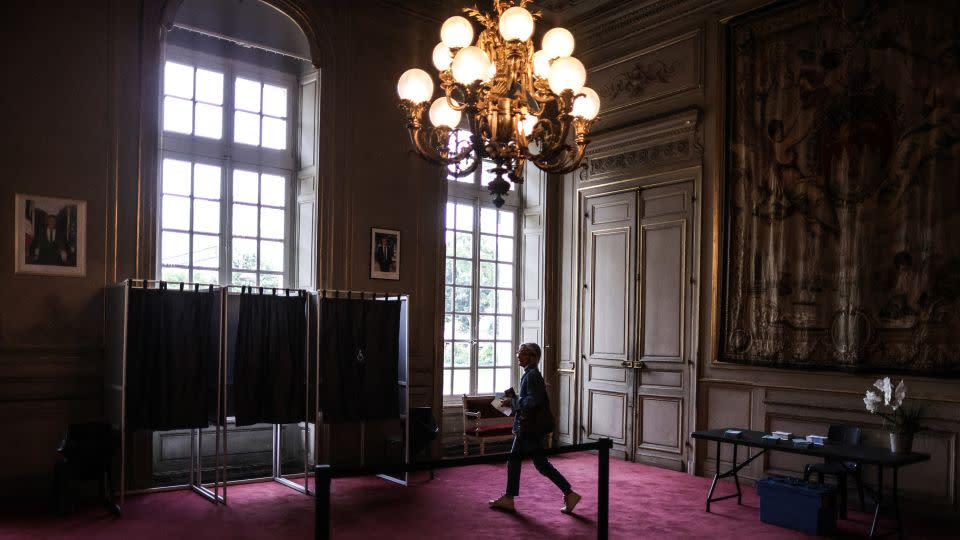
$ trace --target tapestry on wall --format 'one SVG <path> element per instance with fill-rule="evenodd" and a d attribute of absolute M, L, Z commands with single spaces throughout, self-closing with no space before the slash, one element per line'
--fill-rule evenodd
<path fill-rule="evenodd" d="M 724 196 L 725 246 L 719 360 L 774 367 L 960 375 L 960 64 L 959 9 L 935 2 L 851 2 L 831 1 L 791 3 L 733 20 L 728 27 L 727 177 Z"/>

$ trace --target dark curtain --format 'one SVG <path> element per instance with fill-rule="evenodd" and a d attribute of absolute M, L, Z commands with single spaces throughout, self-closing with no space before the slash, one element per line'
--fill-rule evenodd
<path fill-rule="evenodd" d="M 398 397 L 398 374 L 401 301 L 385 301 L 333 298 L 320 299 L 320 350 L 321 400 L 325 423 L 336 423 L 395 418 L 400 416 Z"/>
<path fill-rule="evenodd" d="M 306 297 L 302 293 L 295 296 L 241 294 L 238 325 L 234 359 L 234 377 L 235 413 L 237 426 L 259 423 L 285 424 L 305 421 L 306 378 L 305 341 L 307 336 L 306 317 Z"/>
<path fill-rule="evenodd" d="M 208 364 L 216 361 L 216 335 L 209 332 L 214 303 L 214 293 L 208 290 L 203 292 L 131 288 L 129 292 L 128 317 L 126 404 L 127 429 L 169 430 L 207 427 Z"/>

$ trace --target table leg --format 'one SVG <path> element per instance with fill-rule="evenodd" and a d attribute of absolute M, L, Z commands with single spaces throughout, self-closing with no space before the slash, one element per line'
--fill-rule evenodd
<path fill-rule="evenodd" d="M 734 481 L 736 486 L 737 494 L 737 499 L 738 505 L 741 505 L 742 495 L 738 476 L 737 471 L 737 453 L 738 445 L 734 444 L 733 447 L 733 453 L 732 460 L 733 458 L 732 468 Z"/>
<path fill-rule="evenodd" d="M 876 531 L 883 502 L 883 466 L 878 465 L 878 485 L 875 498 L 876 504 L 874 515 L 869 534 L 869 538 L 874 538 Z"/>
<path fill-rule="evenodd" d="M 715 474 L 710 487 L 706 503 L 706 510 L 709 514 L 713 494 L 717 484 L 720 474 L 720 442 L 716 440 L 716 442 Z"/>

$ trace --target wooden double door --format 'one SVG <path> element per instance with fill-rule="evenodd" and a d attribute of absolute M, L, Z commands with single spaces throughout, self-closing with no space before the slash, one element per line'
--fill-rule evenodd
<path fill-rule="evenodd" d="M 581 230 L 581 272 L 580 409 L 581 440 L 588 441 L 606 437 L 614 440 L 614 451 L 625 458 L 685 471 L 690 450 L 687 437 L 694 368 L 692 332 L 695 271 L 693 263 L 694 235 L 694 181 L 685 181 L 667 185 L 594 195 L 582 195 L 583 223 Z"/>

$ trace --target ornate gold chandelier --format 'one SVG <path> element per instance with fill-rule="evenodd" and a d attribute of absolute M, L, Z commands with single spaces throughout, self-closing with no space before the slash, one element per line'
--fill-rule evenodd
<path fill-rule="evenodd" d="M 508 1 L 493 0 L 497 18 L 473 8 L 463 10 L 483 27 L 474 45 L 474 30 L 470 20 L 461 16 L 449 17 L 441 27 L 441 42 L 433 50 L 433 62 L 438 71 L 443 95 L 432 102 L 434 83 L 430 75 L 422 69 L 409 69 L 400 77 L 397 87 L 411 139 L 419 154 L 432 163 L 457 166 L 451 173 L 461 177 L 472 174 L 484 159 L 492 161 L 495 178 L 487 185 L 499 208 L 511 186 L 503 177 L 522 184 L 525 164 L 528 160 L 546 172 L 561 174 L 573 171 L 580 165 L 589 141 L 586 137 L 599 111 L 599 95 L 585 85 L 586 71 L 582 63 L 572 56 L 575 41 L 568 30 L 558 27 L 544 33 L 541 50 L 535 52 L 531 38 L 539 13 L 526 10 L 530 0 Z M 465 114 L 469 141 L 461 147 L 450 143 L 451 133 L 458 128 Z M 424 127 L 423 116 L 429 105 L 428 117 L 433 127 Z M 573 127 L 573 145 L 567 141 Z"/>

